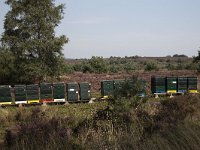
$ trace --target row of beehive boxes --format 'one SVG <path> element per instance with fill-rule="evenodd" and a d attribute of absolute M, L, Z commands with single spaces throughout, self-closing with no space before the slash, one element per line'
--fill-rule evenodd
<path fill-rule="evenodd" d="M 133 82 L 136 82 L 132 80 L 128 80 L 120 79 L 122 80 L 117 79 L 119 80 L 105 80 L 101 81 L 101 96 L 105 98 L 109 98 L 107 97 L 112 96 L 116 93 L 114 92 L 118 92 L 120 89 L 125 88 L 125 84 L 127 84 L 130 89 L 135 87 L 135 83 Z M 138 91 L 138 96 L 142 96 L 141 97 L 145 95 L 146 85 L 146 81 L 145 81 L 141 79 L 140 78 L 137 82 L 141 84 L 141 91 Z M 132 90 L 133 92 L 133 89 Z"/>
<path fill-rule="evenodd" d="M 26 85 L 16 85 L 12 87 L 8 85 L 1 85 L 0 88 L 0 104 L 6 104 L 17 103 L 15 104 L 24 103 L 29 103 L 50 102 L 55 102 L 76 101 L 81 101 L 90 100 L 91 96 L 91 92 L 90 91 L 91 87 L 91 83 L 86 82 L 78 83 L 75 82 L 71 83 L 66 83 L 68 84 L 62 83 L 52 83 L 54 84 L 49 83 L 45 83 Z"/>
<path fill-rule="evenodd" d="M 197 89 L 198 81 L 197 77 L 157 77 L 153 76 L 152 78 L 151 76 L 151 89 L 152 93 L 187 93 L 185 92 L 192 93 L 198 93 L 198 87 Z"/>

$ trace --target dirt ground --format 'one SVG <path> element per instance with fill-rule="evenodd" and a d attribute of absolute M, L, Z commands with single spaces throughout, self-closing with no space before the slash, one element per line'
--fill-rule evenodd
<path fill-rule="evenodd" d="M 68 82 L 90 82 L 91 84 L 92 92 L 99 92 L 100 90 L 100 83 L 102 80 L 106 80 L 123 79 L 127 79 L 134 75 L 136 75 L 140 78 L 146 80 L 148 89 L 150 86 L 151 75 L 152 76 L 196 76 L 200 77 L 198 73 L 196 71 L 186 70 L 183 70 L 179 71 L 163 71 L 145 72 L 136 72 L 129 74 L 122 73 L 112 74 L 92 74 L 76 73 L 68 75 L 63 76 L 62 75 L 61 80 L 67 83 Z M 199 81 L 198 82 L 199 84 Z"/>

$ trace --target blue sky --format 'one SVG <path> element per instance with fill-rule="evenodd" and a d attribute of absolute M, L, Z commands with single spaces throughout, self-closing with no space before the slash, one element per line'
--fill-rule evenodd
<path fill-rule="evenodd" d="M 197 55 L 197 50 L 199 50 L 200 44 L 200 0 L 56 0 L 56 3 L 64 3 L 66 7 L 64 18 L 59 27 L 55 29 L 57 35 L 65 34 L 70 40 L 70 42 L 64 46 L 64 53 L 66 58 L 89 58 L 92 56 L 101 56 L 105 57 L 116 56 L 132 56 L 136 55 L 145 56 L 163 56 L 176 54 L 185 54 L 189 56 Z M 3 33 L 3 21 L 5 13 L 8 11 L 8 7 L 1 0 L 0 5 L 0 33 Z"/>

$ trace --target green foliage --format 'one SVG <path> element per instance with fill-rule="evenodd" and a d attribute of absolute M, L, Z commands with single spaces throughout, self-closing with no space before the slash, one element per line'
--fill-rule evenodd
<path fill-rule="evenodd" d="M 12 53 L 6 49 L 5 49 L 1 47 L 0 48 L 0 69 L 1 67 L 0 72 L 0 83 L 2 84 L 6 84 L 11 83 L 15 68 L 14 67 L 14 63 L 15 59 Z"/>
<path fill-rule="evenodd" d="M 93 71 L 96 73 L 106 73 L 107 71 L 107 67 L 105 62 L 103 58 L 104 57 L 97 57 L 93 56 L 88 62 L 92 69 L 90 70 Z"/>
<path fill-rule="evenodd" d="M 7 4 L 11 7 L 10 11 L 6 14 L 5 18 L 4 27 L 5 30 L 2 36 L 1 40 L 3 44 L 13 55 L 15 59 L 14 66 L 16 70 L 15 75 L 15 82 L 29 82 L 35 80 L 42 80 L 49 76 L 53 77 L 58 76 L 61 72 L 61 64 L 63 57 L 62 50 L 62 46 L 68 41 L 64 35 L 56 38 L 54 29 L 57 27 L 63 17 L 63 13 L 64 5 L 60 5 L 56 6 L 53 0 L 44 0 L 42 1 L 38 0 L 34 1 L 20 0 L 22 1 L 14 0 L 6 0 L 6 4 Z"/>
<path fill-rule="evenodd" d="M 185 69 L 188 70 L 196 70 L 197 65 L 194 63 L 193 62 L 185 64 Z"/>
<path fill-rule="evenodd" d="M 128 63 L 124 66 L 124 70 L 127 72 L 125 73 L 128 73 L 135 70 L 135 67 L 133 63 Z"/>
<path fill-rule="evenodd" d="M 145 93 L 146 84 L 143 80 L 139 79 L 138 80 L 138 76 L 132 76 L 132 78 L 124 81 L 125 82 L 122 82 L 120 86 L 122 87 L 120 88 L 115 89 L 114 93 L 114 97 L 115 99 L 119 99 L 123 97 L 128 98 L 128 97 L 132 97 L 140 95 L 141 93 Z"/>
<path fill-rule="evenodd" d="M 197 63 L 196 68 L 197 72 L 200 73 L 200 63 Z"/>
<path fill-rule="evenodd" d="M 93 67 L 87 62 L 84 62 L 83 65 L 83 73 L 91 73 L 95 72 L 94 69 L 95 68 L 91 68 Z"/>
<path fill-rule="evenodd" d="M 71 74 L 75 72 L 73 71 L 76 71 L 73 66 L 69 64 L 65 64 L 63 70 L 63 72 L 67 74 Z"/>
<path fill-rule="evenodd" d="M 171 99 L 169 98 L 162 100 L 158 107 L 156 112 L 154 115 L 150 115 L 146 110 L 139 109 L 137 112 L 137 116 L 141 119 L 138 121 L 142 124 L 143 128 L 143 134 L 151 134 L 170 129 L 171 128 L 175 127 L 179 124 L 183 124 L 188 118 L 190 119 L 196 115 L 199 111 L 200 105 L 199 101 L 199 97 L 195 96 L 194 97 L 190 96 L 181 96 Z"/>
<path fill-rule="evenodd" d="M 115 65 L 110 65 L 108 69 L 110 71 L 108 72 L 114 73 L 118 73 L 120 71 L 120 67 L 119 67 Z"/>
<path fill-rule="evenodd" d="M 166 68 L 169 70 L 185 70 L 183 69 L 190 70 L 196 70 L 196 64 L 191 62 L 192 63 L 179 63 L 175 65 L 176 64 L 168 63 L 166 66 Z"/>
<path fill-rule="evenodd" d="M 171 70 L 175 70 L 176 68 L 173 64 L 169 63 L 166 65 L 166 69 Z"/>
<path fill-rule="evenodd" d="M 152 62 L 147 62 L 145 67 L 145 71 L 154 71 L 152 70 L 158 71 L 159 69 L 156 63 L 151 61 Z"/>
<path fill-rule="evenodd" d="M 134 57 L 118 57 L 102 58 L 103 60 L 102 59 L 104 65 L 103 66 L 107 68 L 105 69 L 101 69 L 101 73 L 107 72 L 112 73 L 131 73 L 135 71 L 143 70 L 147 71 L 156 70 L 154 71 L 163 70 L 190 70 L 196 70 L 196 64 L 192 62 L 192 58 L 182 57 L 174 57 L 168 58 L 166 57 L 150 58 L 136 57 L 132 56 Z M 76 60 L 78 61 L 72 64 L 75 71 L 87 73 L 98 73 L 100 67 L 95 66 L 91 61 L 95 61 L 94 60 L 95 57 L 92 58 L 87 60 L 85 59 Z"/>
<path fill-rule="evenodd" d="M 74 71 L 80 72 L 79 71 L 83 72 L 83 66 L 85 66 L 81 63 L 77 63 L 73 65 L 73 67 Z"/>

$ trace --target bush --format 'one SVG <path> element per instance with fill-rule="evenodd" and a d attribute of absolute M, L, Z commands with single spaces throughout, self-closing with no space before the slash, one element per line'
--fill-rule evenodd
<path fill-rule="evenodd" d="M 16 125 L 14 129 L 7 130 L 5 138 L 7 149 L 89 149 L 136 149 L 140 150 L 159 149 L 181 149 L 185 150 L 190 149 L 198 150 L 200 145 L 200 127 L 199 123 L 200 105 L 200 100 L 199 96 L 193 96 L 189 95 L 187 96 L 178 96 L 171 99 L 165 97 L 158 102 L 151 102 L 134 96 L 130 98 L 125 98 L 121 97 L 112 100 L 106 108 L 98 109 L 95 114 L 86 117 L 86 119 L 76 120 L 71 117 L 67 117 L 63 118 L 57 117 L 48 118 L 45 111 L 39 109 L 35 109 L 29 114 L 24 115 L 23 111 L 19 113 L 15 116 L 16 120 L 21 122 Z M 84 113 L 85 110 L 80 109 L 80 113 Z M 155 108 L 154 113 L 148 112 Z M 92 105 L 88 105 L 90 108 Z"/>
<path fill-rule="evenodd" d="M 83 73 L 89 73 L 87 72 L 91 73 L 95 72 L 94 69 L 95 68 L 91 68 L 93 67 L 88 63 L 84 62 L 83 67 Z"/>
<path fill-rule="evenodd" d="M 188 63 L 185 65 L 185 69 L 188 70 L 196 70 L 197 66 L 195 63 Z"/>
<path fill-rule="evenodd" d="M 71 143 L 72 137 L 72 130 L 69 126 L 73 120 L 70 118 L 55 118 L 55 117 L 48 119 L 43 112 L 39 109 L 34 109 L 31 115 L 27 116 L 27 118 L 18 126 L 13 129 L 7 130 L 5 137 L 5 144 L 7 148 L 12 149 L 30 149 L 28 150 L 41 149 L 71 149 L 76 148 L 76 145 L 75 145 Z"/>
<path fill-rule="evenodd" d="M 71 74 L 75 72 L 73 71 L 75 71 L 73 66 L 69 64 L 65 64 L 63 70 L 63 72 L 67 74 Z"/>
<path fill-rule="evenodd" d="M 196 68 L 197 72 L 200 73 L 200 63 L 197 63 Z"/>
<path fill-rule="evenodd" d="M 145 67 L 145 71 L 152 71 L 153 70 L 158 71 L 159 69 L 156 63 L 154 62 L 148 62 Z"/>
<path fill-rule="evenodd" d="M 124 70 L 127 72 L 125 73 L 130 73 L 130 72 L 135 70 L 136 69 L 135 65 L 131 63 L 127 63 L 126 65 L 125 63 Z"/>
<path fill-rule="evenodd" d="M 118 73 L 119 69 L 120 70 L 118 66 L 114 65 L 110 65 L 109 68 L 109 72 L 114 73 Z"/>
<path fill-rule="evenodd" d="M 128 98 L 140 95 L 142 93 L 146 94 L 144 93 L 146 93 L 145 89 L 146 87 L 145 83 L 146 85 L 145 81 L 144 81 L 140 79 L 138 79 L 138 76 L 132 76 L 132 78 L 124 81 L 125 82 L 122 82 L 120 86 L 122 87 L 117 89 L 114 92 L 114 98 L 117 99 L 123 97 Z"/>
<path fill-rule="evenodd" d="M 82 72 L 83 70 L 83 64 L 82 63 L 80 64 L 74 64 L 73 67 L 74 71 Z"/>
<path fill-rule="evenodd" d="M 175 70 L 176 68 L 173 64 L 169 63 L 166 65 L 166 68 L 169 70 Z"/>
<path fill-rule="evenodd" d="M 93 56 L 88 62 L 96 74 L 97 73 L 106 73 L 107 71 L 107 66 L 103 58 L 104 57 L 97 57 Z"/>

